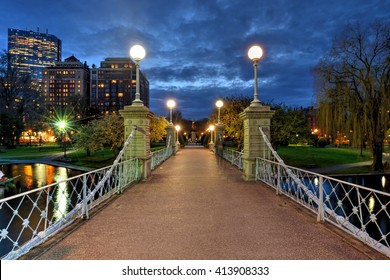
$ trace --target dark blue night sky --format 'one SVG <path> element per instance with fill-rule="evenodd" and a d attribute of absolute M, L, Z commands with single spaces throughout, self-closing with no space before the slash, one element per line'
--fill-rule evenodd
<path fill-rule="evenodd" d="M 257 0 L 216 1 L 212 0 L 145 0 L 141 1 L 127 0 L 90 0 L 46 1 L 12 0 L 2 4 L 0 23 L 0 49 L 7 49 L 7 29 L 11 28 L 46 31 L 62 39 L 64 59 L 73 54 L 82 61 L 98 65 L 107 57 L 128 57 L 130 47 L 135 44 L 144 45 L 148 55 L 141 63 L 141 69 L 150 81 L 151 110 L 160 115 L 166 115 L 168 111 L 165 104 L 168 97 L 176 99 L 178 108 L 186 118 L 198 119 L 210 116 L 217 98 L 233 95 L 253 95 L 253 67 L 246 54 L 249 47 L 256 43 L 264 48 L 264 57 L 259 63 L 259 96 L 261 100 L 300 106 L 309 106 L 315 103 L 314 81 L 311 71 L 323 54 L 330 50 L 333 40 L 344 25 L 358 21 L 364 24 L 378 20 L 388 19 L 390 14 L 390 0 L 331 0 L 325 1 L 307 0 Z"/>

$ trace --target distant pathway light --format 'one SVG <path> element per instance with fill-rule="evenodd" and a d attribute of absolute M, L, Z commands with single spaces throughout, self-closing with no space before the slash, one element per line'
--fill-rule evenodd
<path fill-rule="evenodd" d="M 178 125 L 176 125 L 175 128 L 177 132 L 177 139 L 176 144 L 180 144 L 179 140 L 179 136 L 180 126 Z"/>
<path fill-rule="evenodd" d="M 215 128 L 215 126 L 214 125 L 210 125 L 209 128 L 209 129 L 211 133 L 211 138 L 210 143 L 213 144 L 214 143 L 213 140 L 213 132 Z"/>
<path fill-rule="evenodd" d="M 176 102 L 173 100 L 171 99 L 167 101 L 167 106 L 170 110 L 170 120 L 169 125 L 173 125 L 172 118 L 172 109 L 176 106 Z"/>
<path fill-rule="evenodd" d="M 222 100 L 218 100 L 216 103 L 216 105 L 218 109 L 218 125 L 219 125 L 221 124 L 220 119 L 220 109 L 223 105 L 223 101 Z"/>

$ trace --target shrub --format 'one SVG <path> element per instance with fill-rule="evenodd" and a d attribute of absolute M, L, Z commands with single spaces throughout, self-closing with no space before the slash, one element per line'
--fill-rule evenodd
<path fill-rule="evenodd" d="M 327 144 L 327 142 L 325 138 L 324 137 L 320 137 L 322 138 L 319 138 L 317 143 L 318 147 L 324 148 Z"/>

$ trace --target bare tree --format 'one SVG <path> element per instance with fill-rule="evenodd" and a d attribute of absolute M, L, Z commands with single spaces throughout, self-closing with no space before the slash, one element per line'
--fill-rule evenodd
<path fill-rule="evenodd" d="M 383 170 L 382 156 L 385 134 L 389 126 L 390 90 L 390 27 L 389 22 L 376 22 L 363 27 L 359 24 L 349 24 L 334 42 L 333 47 L 327 56 L 320 61 L 315 70 L 315 75 L 321 86 L 317 95 L 317 99 L 320 112 L 319 116 L 325 133 L 333 134 L 338 130 L 349 133 L 352 140 L 357 144 L 367 143 L 371 149 L 373 157 L 372 166 L 374 170 Z"/>
<path fill-rule="evenodd" d="M 19 138 L 22 131 L 26 125 L 31 127 L 31 123 L 36 124 L 41 117 L 42 113 L 41 99 L 39 93 L 34 89 L 30 75 L 21 71 L 21 58 L 11 56 L 8 52 L 4 51 L 0 54 L 0 113 L 2 117 L 0 123 L 0 141 L 10 146 L 14 145 L 14 140 Z"/>

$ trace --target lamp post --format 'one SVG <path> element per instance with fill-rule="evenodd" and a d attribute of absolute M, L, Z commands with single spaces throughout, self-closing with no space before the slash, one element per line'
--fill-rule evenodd
<path fill-rule="evenodd" d="M 262 51 L 261 47 L 255 45 L 250 48 L 248 52 L 248 57 L 253 61 L 254 71 L 254 98 L 250 106 L 261 106 L 261 103 L 259 99 L 258 98 L 258 92 L 257 87 L 258 89 L 257 76 L 257 64 L 263 54 L 263 49 Z"/>
<path fill-rule="evenodd" d="M 219 99 L 216 103 L 216 105 L 218 108 L 218 123 L 216 124 L 221 125 L 220 118 L 220 109 L 223 105 L 223 102 L 220 100 Z"/>
<path fill-rule="evenodd" d="M 139 63 L 145 56 L 145 50 L 142 46 L 138 45 L 134 45 L 130 50 L 130 56 L 135 60 L 136 70 L 136 89 L 135 98 L 133 102 L 132 101 L 132 105 L 141 106 L 144 104 L 140 98 L 140 94 L 139 77 Z"/>
<path fill-rule="evenodd" d="M 175 128 L 177 132 L 177 138 L 176 145 L 180 145 L 179 138 L 179 134 L 180 126 L 178 125 L 176 125 Z"/>
<path fill-rule="evenodd" d="M 211 137 L 210 144 L 214 144 L 213 139 L 213 132 L 215 128 L 214 125 L 210 125 L 209 128 L 209 129 L 211 133 Z"/>
<path fill-rule="evenodd" d="M 171 99 L 167 101 L 167 106 L 170 110 L 170 120 L 169 125 L 173 125 L 172 118 L 172 110 L 175 106 L 176 104 L 174 100 Z"/>
<path fill-rule="evenodd" d="M 64 158 L 66 158 L 66 141 L 63 140 L 66 138 L 66 132 L 68 125 L 68 124 L 65 120 L 61 120 L 56 123 L 56 125 L 61 133 L 62 135 L 62 142 L 64 142 Z"/>

